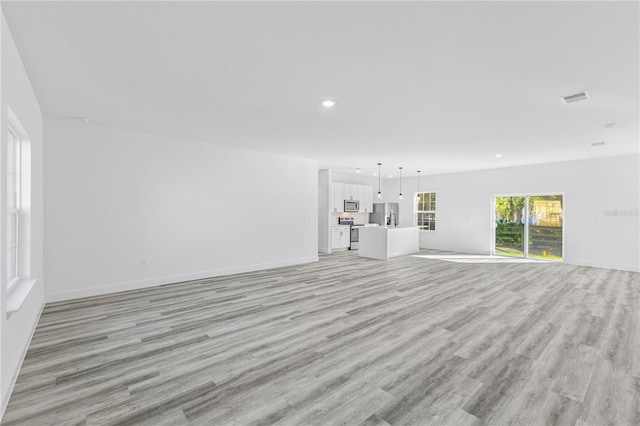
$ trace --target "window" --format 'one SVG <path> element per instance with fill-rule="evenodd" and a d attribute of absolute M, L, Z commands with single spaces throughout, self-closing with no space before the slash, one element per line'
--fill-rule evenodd
<path fill-rule="evenodd" d="M 20 139 L 15 131 L 10 126 L 8 131 L 7 154 L 7 278 L 8 288 L 11 288 L 20 279 L 20 267 L 21 203 L 21 153 L 22 149 Z"/>
<path fill-rule="evenodd" d="M 36 282 L 36 278 L 31 276 L 31 246 L 30 242 L 32 205 L 31 200 L 31 141 L 27 133 L 9 106 L 7 106 L 7 137 L 5 171 L 6 184 L 5 190 L 6 234 L 5 242 L 6 258 L 6 268 L 2 282 L 7 291 L 6 310 L 8 316 L 20 309 Z"/>
<path fill-rule="evenodd" d="M 420 230 L 427 230 L 434 231 L 436 224 L 436 192 L 422 192 L 418 193 L 417 202 L 417 225 Z"/>

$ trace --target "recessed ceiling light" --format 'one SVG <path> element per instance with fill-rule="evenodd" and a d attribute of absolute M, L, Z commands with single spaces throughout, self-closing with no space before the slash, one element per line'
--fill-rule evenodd
<path fill-rule="evenodd" d="M 495 157 L 497 158 L 501 158 L 504 156 L 501 154 L 496 154 Z"/>
<path fill-rule="evenodd" d="M 595 142 L 590 144 L 590 145 L 595 147 L 600 146 L 606 145 L 606 141 L 598 141 L 600 142 Z"/>
<path fill-rule="evenodd" d="M 361 169 L 357 168 L 355 169 L 355 173 L 360 173 L 361 171 Z"/>
<path fill-rule="evenodd" d="M 324 100 L 322 103 L 323 106 L 327 108 L 329 108 L 333 107 L 336 103 L 335 101 L 331 100 Z"/>
<path fill-rule="evenodd" d="M 390 178 L 391 178 L 394 176 L 392 175 L 387 176 Z"/>
<path fill-rule="evenodd" d="M 377 176 L 378 174 L 379 173 L 375 172 L 374 171 L 373 176 Z"/>

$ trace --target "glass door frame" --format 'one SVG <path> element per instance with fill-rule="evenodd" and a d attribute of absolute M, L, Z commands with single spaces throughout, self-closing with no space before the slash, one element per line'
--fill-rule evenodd
<path fill-rule="evenodd" d="M 504 197 L 525 197 L 525 210 L 524 215 L 525 219 L 525 223 L 523 239 L 524 240 L 523 249 L 525 259 L 529 259 L 529 220 L 530 212 L 529 201 L 530 197 L 539 196 L 562 196 L 562 260 L 553 260 L 556 262 L 564 262 L 565 256 L 565 234 L 566 200 L 566 196 L 564 192 L 537 192 L 533 193 L 518 193 L 496 194 L 492 195 L 491 200 L 491 229 L 490 233 L 491 237 L 490 244 L 490 252 L 492 256 L 496 256 L 496 249 L 495 245 L 496 233 L 496 199 Z"/>

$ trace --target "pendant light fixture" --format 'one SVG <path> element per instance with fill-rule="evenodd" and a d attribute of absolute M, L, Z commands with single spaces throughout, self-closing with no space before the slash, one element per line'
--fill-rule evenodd
<path fill-rule="evenodd" d="M 382 198 L 381 187 L 381 165 L 382 163 L 378 162 L 380 163 L 377 163 L 379 169 L 378 173 L 379 181 L 379 189 L 377 194 L 377 198 L 380 199 Z"/>
<path fill-rule="evenodd" d="M 402 171 L 403 167 L 399 167 L 400 179 L 400 188 L 399 199 L 403 199 L 402 188 Z"/>
<path fill-rule="evenodd" d="M 417 171 L 418 177 L 418 186 L 417 197 L 419 201 L 420 195 L 420 175 L 421 171 L 419 170 Z"/>

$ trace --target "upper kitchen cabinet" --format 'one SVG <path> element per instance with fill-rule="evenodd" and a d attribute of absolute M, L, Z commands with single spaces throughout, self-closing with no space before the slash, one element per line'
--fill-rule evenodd
<path fill-rule="evenodd" d="M 369 213 L 373 212 L 373 187 L 365 185 L 360 185 L 359 192 L 359 199 L 360 203 L 359 207 L 359 211 Z"/>
<path fill-rule="evenodd" d="M 344 194 L 345 196 L 345 200 L 358 200 L 359 202 L 359 189 L 360 185 L 352 184 L 344 184 L 345 190 Z"/>
<path fill-rule="evenodd" d="M 332 199 L 331 212 L 344 212 L 344 200 L 356 200 L 360 202 L 359 208 L 359 212 L 365 213 L 369 213 L 373 211 L 373 186 L 339 183 L 332 183 Z"/>
<path fill-rule="evenodd" d="M 344 212 L 345 188 L 345 183 L 332 183 L 332 195 L 331 212 Z"/>

